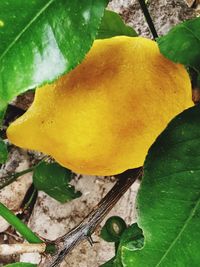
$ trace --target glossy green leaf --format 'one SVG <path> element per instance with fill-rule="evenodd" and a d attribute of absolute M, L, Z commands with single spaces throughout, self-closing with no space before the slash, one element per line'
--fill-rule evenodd
<path fill-rule="evenodd" d="M 144 175 L 138 197 L 137 201 L 139 218 L 138 221 L 139 225 L 143 230 L 145 238 L 145 244 L 142 250 L 133 252 L 128 248 L 123 248 L 122 257 L 124 267 L 129 267 L 133 266 L 142 267 L 170 267 L 174 266 L 179 267 L 196 267 L 200 266 L 200 254 L 199 250 L 200 246 L 200 155 L 199 151 L 200 143 L 200 106 L 196 106 L 185 111 L 172 120 L 150 149 L 144 165 Z"/>
<path fill-rule="evenodd" d="M 20 262 L 22 263 L 19 262 L 17 263 L 16 263 L 5 265 L 5 267 L 37 267 L 37 265 L 36 264 L 26 263 Z"/>
<path fill-rule="evenodd" d="M 71 171 L 63 167 L 56 163 L 52 163 L 42 162 L 34 169 L 33 180 L 34 184 L 37 189 L 43 191 L 53 198 L 62 203 L 72 200 L 81 196 L 81 192 L 76 192 L 74 187 L 69 184 L 69 183 L 73 177 L 73 175 Z"/>
<path fill-rule="evenodd" d="M 0 138 L 0 164 L 2 164 L 6 162 L 8 157 L 8 153 L 7 146 L 4 141 Z"/>
<path fill-rule="evenodd" d="M 135 37 L 133 36 L 137 36 L 137 34 L 135 30 L 129 26 L 126 25 L 123 21 L 121 17 L 116 13 L 112 11 L 106 10 L 99 29 L 98 33 L 97 38 L 100 39 L 108 38 L 121 35 L 130 36 Z"/>
<path fill-rule="evenodd" d="M 29 1 L 13 1 L 1 0 L 0 3 L 0 100 L 0 110 L 4 109 L 8 101 L 10 101 L 17 95 L 27 90 L 42 84 L 53 81 L 59 76 L 73 69 L 77 64 L 81 62 L 90 48 L 95 37 L 108 0 L 94 0 L 90 1 L 86 0 L 51 0 Z"/>
<path fill-rule="evenodd" d="M 161 52 L 164 56 L 171 60 L 185 65 L 194 68 L 200 72 L 200 18 L 194 18 L 196 19 L 189 20 L 177 25 L 170 30 L 168 34 L 164 36 L 157 39 L 158 44 Z"/>

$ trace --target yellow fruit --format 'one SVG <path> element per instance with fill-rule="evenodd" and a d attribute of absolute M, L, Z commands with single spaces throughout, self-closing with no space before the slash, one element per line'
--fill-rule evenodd
<path fill-rule="evenodd" d="M 140 37 L 128 37 L 123 36 L 100 40 L 96 40 L 83 62 L 72 71 L 52 84 L 37 89 L 34 102 L 28 111 L 21 117 L 11 124 L 7 131 L 8 138 L 13 143 L 21 147 L 41 151 L 52 156 L 62 165 L 76 172 L 95 175 L 111 175 L 123 172 L 127 169 L 141 166 L 149 148 L 156 138 L 166 126 L 169 121 L 176 115 L 193 104 L 191 100 L 191 84 L 187 73 L 182 65 L 172 63 L 161 55 L 156 42 Z"/>

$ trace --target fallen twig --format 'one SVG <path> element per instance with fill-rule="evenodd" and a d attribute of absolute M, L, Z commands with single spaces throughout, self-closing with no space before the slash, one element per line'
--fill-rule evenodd
<path fill-rule="evenodd" d="M 108 193 L 99 203 L 97 206 L 82 222 L 68 233 L 52 242 L 56 247 L 56 252 L 52 255 L 47 255 L 44 261 L 40 263 L 39 267 L 53 267 L 58 266 L 63 260 L 66 255 L 83 240 L 87 240 L 91 243 L 92 242 L 91 235 L 95 229 L 100 223 L 117 202 L 134 182 L 137 179 L 142 177 L 143 170 L 141 166 L 140 168 L 129 170 L 117 176 L 119 178 L 117 182 L 114 186 Z"/>
<path fill-rule="evenodd" d="M 45 243 L 35 244 L 23 243 L 21 244 L 1 244 L 0 247 L 0 255 L 2 256 L 6 256 L 15 254 L 32 253 L 43 253 L 46 249 L 46 245 Z"/>

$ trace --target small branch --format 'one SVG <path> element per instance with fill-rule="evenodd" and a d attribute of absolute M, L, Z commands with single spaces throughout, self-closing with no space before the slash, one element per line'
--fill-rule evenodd
<path fill-rule="evenodd" d="M 19 236 L 16 232 L 16 230 L 14 233 L 13 229 L 14 230 L 13 228 L 12 230 L 10 226 L 7 230 L 0 234 L 5 234 L 7 236 L 13 237 L 11 238 L 16 240 L 16 242 L 21 243 L 23 243 L 24 240 L 22 236 Z"/>
<path fill-rule="evenodd" d="M 19 219 L 26 223 L 28 223 L 29 220 L 35 205 L 37 199 L 38 193 L 37 189 L 35 188 L 33 183 L 32 183 L 25 195 L 25 196 L 20 207 L 20 211 L 21 211 L 17 216 Z"/>
<path fill-rule="evenodd" d="M 4 188 L 6 186 L 10 184 L 16 180 L 21 176 L 25 174 L 33 171 L 34 169 L 34 167 L 32 167 L 30 168 L 20 172 L 8 175 L 0 178 L 0 190 Z"/>
<path fill-rule="evenodd" d="M 15 254 L 32 253 L 44 253 L 46 249 L 46 245 L 45 243 L 37 244 L 21 243 L 23 244 L 4 244 L 0 245 L 0 255 L 2 256 L 6 256 Z"/>
<path fill-rule="evenodd" d="M 153 22 L 149 12 L 147 6 L 145 2 L 145 0 L 138 0 L 142 10 L 145 17 L 150 30 L 152 34 L 154 39 L 158 38 L 158 35 Z"/>
<path fill-rule="evenodd" d="M 26 194 L 22 204 L 20 208 L 24 211 L 30 208 L 33 209 L 35 203 L 37 199 L 38 193 L 37 189 L 35 188 L 33 183 L 32 183 Z"/>
<path fill-rule="evenodd" d="M 92 242 L 91 235 L 95 229 L 100 223 L 108 213 L 134 182 L 134 181 L 142 176 L 143 170 L 140 166 L 140 168 L 129 170 L 117 176 L 119 178 L 117 182 L 114 186 L 108 193 L 99 203 L 95 209 L 82 221 L 79 225 L 63 236 L 55 240 L 54 243 L 56 247 L 56 253 L 51 256 L 47 256 L 44 262 L 39 265 L 41 267 L 54 267 L 59 265 L 67 254 L 82 241 L 85 240 Z"/>

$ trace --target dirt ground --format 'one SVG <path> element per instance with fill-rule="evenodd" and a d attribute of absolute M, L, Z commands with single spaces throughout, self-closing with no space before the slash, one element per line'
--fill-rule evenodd
<path fill-rule="evenodd" d="M 105 177 L 83 176 L 77 174 L 73 182 L 77 189 L 82 192 L 82 196 L 78 199 L 66 204 L 62 205 L 45 194 L 46 193 L 39 192 L 37 201 L 29 222 L 30 228 L 42 237 L 52 240 L 62 235 L 78 224 L 101 199 L 114 184 L 115 180 L 113 177 Z M 148 3 L 150 12 L 159 35 L 166 33 L 173 25 L 181 21 L 194 16 L 194 9 L 188 7 L 185 0 L 149 0 Z M 92 237 L 96 243 L 92 247 L 86 242 L 81 244 L 67 256 L 61 267 L 97 267 L 113 256 L 114 252 L 113 246 L 101 240 L 98 236 L 100 230 L 100 226 Z M 109 8 L 121 14 L 125 21 L 127 23 L 135 28 L 137 32 L 143 36 L 151 36 L 138 2 L 134 0 L 114 0 L 109 3 Z M 19 212 L 19 208 L 26 192 L 31 184 L 32 174 L 30 173 L 23 176 L 17 181 L 0 191 L 0 200 L 15 212 Z M 25 170 L 35 161 L 35 157 L 33 153 L 10 146 L 10 158 L 6 165 L 2 166 L 0 170 L 0 178 L 9 172 Z M 107 218 L 113 215 L 118 215 L 124 218 L 128 224 L 133 223 L 136 219 L 134 204 L 139 184 L 137 181 L 112 210 Z M 13 242 L 19 241 L 20 237 L 10 229 L 8 224 L 4 220 L 0 218 L 0 243 Z M 40 260 L 40 256 L 36 254 L 24 254 L 19 258 L 15 257 L 11 258 L 2 258 L 0 255 L 0 266 L 11 261 L 18 260 L 26 262 L 38 263 Z M 20 98 L 20 101 L 24 102 L 24 98 Z M 18 105 L 22 104 L 18 100 Z"/>

